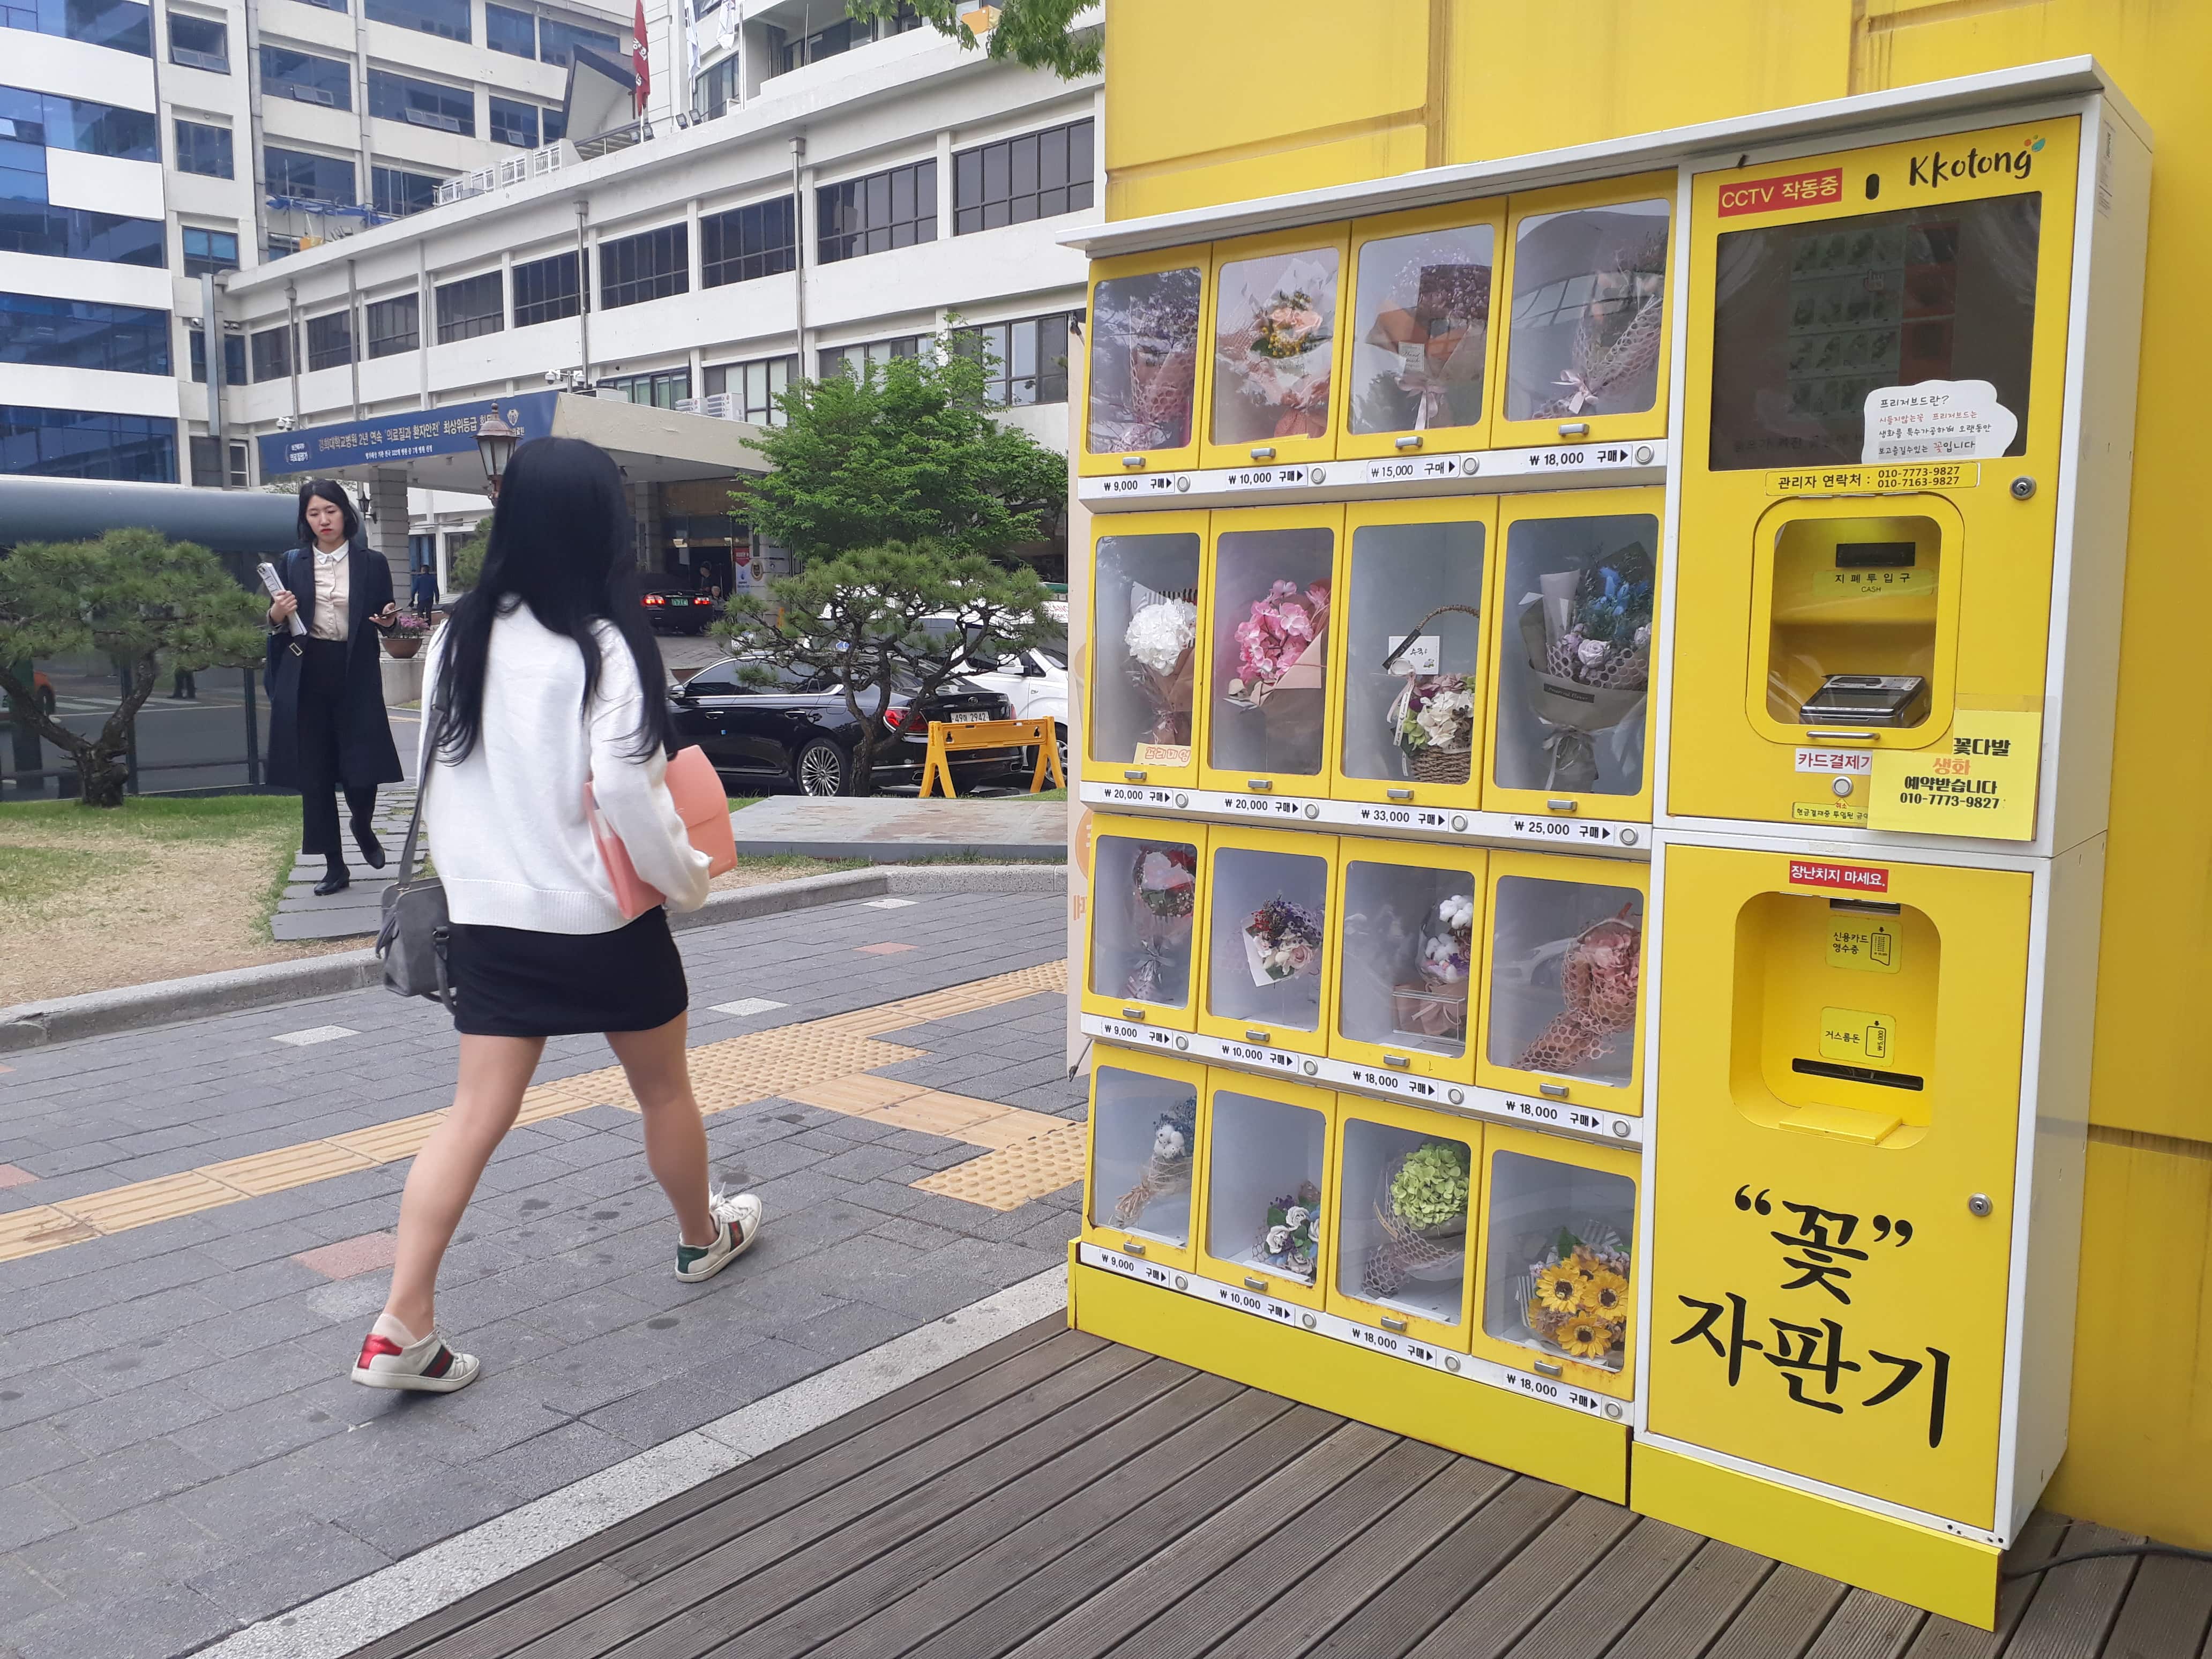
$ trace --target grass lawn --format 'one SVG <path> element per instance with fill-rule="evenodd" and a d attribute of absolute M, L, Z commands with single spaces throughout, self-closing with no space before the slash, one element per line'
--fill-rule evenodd
<path fill-rule="evenodd" d="M 188 799 L 130 798 L 119 810 L 101 811 L 61 801 L 0 805 L 0 932 L 10 947 L 0 955 L 0 1006 L 322 953 L 334 945 L 276 944 L 267 928 L 299 844 L 300 805 L 295 797 L 241 795 Z"/>

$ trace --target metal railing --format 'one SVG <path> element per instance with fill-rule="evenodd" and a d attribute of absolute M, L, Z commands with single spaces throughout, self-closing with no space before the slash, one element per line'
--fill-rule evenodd
<path fill-rule="evenodd" d="M 441 206 L 558 173 L 563 164 L 563 145 L 557 143 L 500 161 L 491 167 L 477 169 L 439 185 L 434 204 Z"/>

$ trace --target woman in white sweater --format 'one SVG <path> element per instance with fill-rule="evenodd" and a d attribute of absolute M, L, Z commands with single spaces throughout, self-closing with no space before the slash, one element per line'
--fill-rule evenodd
<path fill-rule="evenodd" d="M 549 1036 L 605 1032 L 641 1109 L 648 1165 L 671 1201 L 680 1230 L 675 1274 L 689 1283 L 713 1277 L 754 1243 L 762 1217 L 757 1198 L 710 1191 L 707 1142 L 687 1073 L 685 974 L 662 908 L 625 920 L 585 816 L 586 785 L 641 876 L 679 911 L 696 910 L 708 897 L 708 856 L 692 848 L 664 781 L 669 727 L 663 665 L 636 593 L 631 517 L 615 462 L 590 443 L 548 437 L 519 447 L 507 468 L 479 580 L 431 645 L 417 787 L 451 921 L 446 951 L 461 1056 L 454 1106 L 416 1155 L 402 1199 L 392 1290 L 352 1373 L 356 1382 L 387 1389 L 449 1393 L 475 1380 L 478 1359 L 448 1349 L 433 1329 L 437 1268 L 490 1155 L 513 1122 Z"/>

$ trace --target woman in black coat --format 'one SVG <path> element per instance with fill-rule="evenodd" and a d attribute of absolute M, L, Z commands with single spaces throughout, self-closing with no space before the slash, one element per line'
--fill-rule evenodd
<path fill-rule="evenodd" d="M 340 843 L 336 792 L 343 789 L 355 840 L 368 866 L 381 869 L 387 860 L 372 825 L 376 786 L 404 779 L 384 702 L 378 637 L 392 628 L 397 614 L 388 564 L 365 547 L 356 511 L 338 483 L 318 479 L 300 488 L 299 544 L 277 566 L 286 592 L 270 605 L 266 684 L 271 702 L 266 778 L 272 785 L 298 788 L 302 799 L 303 852 L 326 859 L 326 875 L 313 890 L 325 896 L 348 886 L 349 879 Z M 295 635 L 289 625 L 295 613 L 307 633 Z"/>

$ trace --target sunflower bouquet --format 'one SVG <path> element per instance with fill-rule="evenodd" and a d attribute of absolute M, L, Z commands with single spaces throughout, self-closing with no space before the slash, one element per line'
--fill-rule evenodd
<path fill-rule="evenodd" d="M 1393 1017 L 1397 1030 L 1411 1036 L 1455 1042 L 1464 1042 L 1473 950 L 1474 901 L 1471 894 L 1449 894 L 1439 901 L 1431 913 L 1418 945 L 1419 981 L 1398 984 L 1393 988 Z"/>
<path fill-rule="evenodd" d="M 1123 635 L 1129 676 L 1152 709 L 1153 721 L 1140 742 L 1140 748 L 1183 748 L 1191 743 L 1197 612 L 1193 594 L 1159 594 L 1140 585 L 1133 585 L 1130 601 L 1131 617 Z M 1157 758 L 1139 752 L 1139 761 Z"/>
<path fill-rule="evenodd" d="M 1642 543 L 1634 543 L 1610 555 L 1588 560 L 1579 568 L 1540 576 L 1539 592 L 1524 599 L 1518 627 L 1531 675 L 1528 688 L 1532 712 L 1547 733 L 1542 745 L 1549 758 L 1544 787 L 1586 787 L 1597 782 L 1596 736 L 1621 730 L 1638 716 L 1646 699 L 1656 568 Z"/>
<path fill-rule="evenodd" d="M 1594 1237 L 1588 1240 L 1570 1227 L 1543 1241 L 1529 1267 L 1522 1322 L 1533 1344 L 1583 1364 L 1616 1371 L 1624 1364 L 1627 1322 L 1632 1304 L 1629 1255 L 1609 1229 L 1589 1228 Z"/>
<path fill-rule="evenodd" d="M 1187 994 L 1196 886 L 1196 858 L 1193 848 L 1181 845 L 1144 845 L 1139 849 L 1131 879 L 1131 895 L 1135 911 L 1134 960 L 1123 994 L 1133 1001 L 1181 1005 Z"/>
<path fill-rule="evenodd" d="M 1319 968 L 1322 939 L 1322 924 L 1310 910 L 1279 896 L 1267 902 L 1249 917 L 1243 929 L 1244 951 L 1255 985 L 1263 988 Z"/>
<path fill-rule="evenodd" d="M 1469 1148 L 1456 1141 L 1433 1139 L 1387 1161 L 1382 1170 L 1374 1210 L 1383 1237 L 1370 1249 L 1364 1270 L 1364 1287 L 1370 1297 L 1395 1296 L 1407 1279 L 1452 1279 L 1462 1272 L 1464 1256 L 1462 1240 L 1468 1224 L 1472 1167 Z"/>
<path fill-rule="evenodd" d="M 1300 1183 L 1297 1192 L 1272 1200 L 1254 1249 L 1255 1264 L 1275 1267 L 1310 1282 L 1316 1273 L 1322 1229 L 1319 1189 L 1310 1182 Z"/>
<path fill-rule="evenodd" d="M 1118 1200 L 1114 1212 L 1117 1224 L 1133 1226 L 1153 1202 L 1164 1197 L 1190 1191 L 1195 1139 L 1196 1097 L 1194 1093 L 1157 1117 L 1152 1147 L 1136 1184 Z"/>

